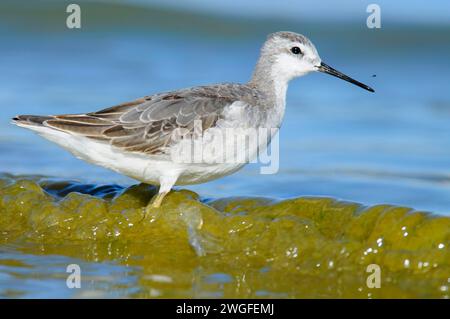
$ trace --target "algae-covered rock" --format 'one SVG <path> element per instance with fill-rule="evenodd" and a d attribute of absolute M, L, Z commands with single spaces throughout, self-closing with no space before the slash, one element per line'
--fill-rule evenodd
<path fill-rule="evenodd" d="M 3 175 L 0 179 L 0 238 L 2 245 L 12 245 L 23 252 L 36 255 L 62 255 L 97 262 L 116 262 L 123 265 L 138 267 L 138 289 L 129 294 L 133 297 L 229 297 L 366 298 L 416 297 L 445 298 L 449 296 L 450 258 L 450 218 L 417 211 L 407 208 L 384 205 L 369 207 L 327 198 L 304 197 L 280 201 L 264 198 L 227 198 L 201 202 L 197 194 L 186 190 L 172 191 L 165 199 L 162 206 L 145 215 L 145 206 L 156 193 L 156 188 L 142 184 L 125 188 L 115 185 L 100 186 L 51 180 L 40 177 L 31 178 Z M 379 273 L 380 288 L 371 288 L 371 283 Z"/>

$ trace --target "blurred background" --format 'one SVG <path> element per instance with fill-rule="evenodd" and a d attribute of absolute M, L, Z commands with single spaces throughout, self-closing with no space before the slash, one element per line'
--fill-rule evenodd
<path fill-rule="evenodd" d="M 395 204 L 450 215 L 450 2 L 442 0 L 426 4 L 422 1 L 376 1 L 381 8 L 381 29 L 369 29 L 366 25 L 368 1 L 280 1 L 244 0 L 237 2 L 197 0 L 119 1 L 76 1 L 81 7 L 82 29 L 67 29 L 66 24 L 68 1 L 22 1 L 2 0 L 0 7 L 0 171 L 17 174 L 38 174 L 88 182 L 130 184 L 136 182 L 102 168 L 84 163 L 65 151 L 29 131 L 10 125 L 10 118 L 17 114 L 48 114 L 89 112 L 161 91 L 219 82 L 246 82 L 249 78 L 267 33 L 284 30 L 303 33 L 312 40 L 326 63 L 375 88 L 375 95 L 324 74 L 315 74 L 293 81 L 288 90 L 286 117 L 280 133 L 280 172 L 274 175 L 260 175 L 258 165 L 249 165 L 241 172 L 206 184 L 187 187 L 205 198 L 242 195 L 284 198 L 311 195 L 329 196 L 368 204 Z"/>

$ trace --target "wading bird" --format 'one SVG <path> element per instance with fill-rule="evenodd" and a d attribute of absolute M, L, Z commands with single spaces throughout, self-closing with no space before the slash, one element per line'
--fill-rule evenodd
<path fill-rule="evenodd" d="M 43 116 L 35 115 L 19 115 L 12 120 L 19 126 L 27 128 L 68 150 L 80 159 L 105 167 L 145 183 L 160 185 L 159 194 L 148 204 L 147 209 L 159 207 L 164 197 L 174 185 L 182 185 L 202 183 L 233 173 L 240 169 L 246 163 L 222 163 L 218 162 L 182 163 L 174 161 L 169 154 L 182 142 L 173 138 L 173 131 L 182 128 L 185 135 L 193 135 L 195 122 L 200 122 L 203 133 L 214 130 L 223 130 L 227 128 L 279 128 L 283 120 L 287 87 L 291 79 L 316 71 L 329 74 L 354 84 L 369 91 L 374 92 L 372 88 L 353 79 L 334 69 L 323 62 L 311 41 L 303 35 L 291 32 L 278 32 L 269 35 L 261 50 L 260 56 L 250 80 L 247 84 L 226 83 L 189 88 L 151 95 L 129 102 L 91 113 Z M 269 140 L 262 145 L 248 146 L 255 148 L 267 147 Z M 256 154 L 256 149 L 251 149 L 249 153 Z M 215 141 L 202 141 L 206 144 Z"/>

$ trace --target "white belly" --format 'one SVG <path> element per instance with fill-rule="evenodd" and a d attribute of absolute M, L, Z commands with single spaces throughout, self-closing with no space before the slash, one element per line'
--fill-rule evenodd
<path fill-rule="evenodd" d="M 78 135 L 74 135 L 45 127 L 25 126 L 25 127 L 33 130 L 45 138 L 61 146 L 80 159 L 112 170 L 145 183 L 159 185 L 161 176 L 169 174 L 179 175 L 176 185 L 184 185 L 202 183 L 228 175 L 240 169 L 246 163 L 183 163 L 171 161 L 170 157 L 144 154 L 133 152 L 125 152 L 118 148 L 104 142 L 91 139 Z"/>

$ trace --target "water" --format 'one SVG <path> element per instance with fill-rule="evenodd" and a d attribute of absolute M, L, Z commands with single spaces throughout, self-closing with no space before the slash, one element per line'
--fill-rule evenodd
<path fill-rule="evenodd" d="M 302 24 L 292 21 L 247 19 L 201 16 L 163 9 L 106 8 L 105 15 L 94 5 L 81 30 L 69 30 L 64 27 L 64 19 L 56 13 L 65 10 L 61 5 L 44 5 L 34 14 L 6 3 L 0 20 L 0 106 L 0 171 L 17 174 L 38 174 L 88 182 L 128 185 L 136 182 L 110 171 L 84 163 L 58 147 L 26 130 L 10 125 L 8 120 L 16 114 L 40 114 L 81 113 L 96 110 L 149 94 L 173 89 L 218 82 L 244 82 L 249 78 L 266 33 L 283 29 L 302 32 L 312 39 L 325 62 L 375 89 L 377 93 L 371 94 L 347 83 L 322 74 L 316 74 L 294 81 L 289 87 L 285 120 L 280 133 L 280 171 L 273 175 L 260 175 L 258 165 L 250 165 L 238 173 L 206 184 L 187 187 L 207 199 L 241 195 L 286 198 L 308 195 L 328 196 L 370 205 L 385 203 L 405 206 L 450 216 L 450 65 L 448 58 L 450 53 L 449 26 L 405 25 L 388 25 L 379 30 L 367 30 L 360 20 L 331 27 L 324 22 Z M 36 259 L 31 255 L 9 252 L 8 259 L 24 260 L 39 273 L 41 268 L 54 261 Z M 49 295 L 40 295 L 32 287 L 40 282 L 26 283 L 27 297 L 54 296 L 49 288 Z M 110 274 L 115 272 L 113 265 L 93 264 L 100 272 Z M 3 288 L 12 285 L 5 277 L 1 282 Z M 54 279 L 43 276 L 50 288 Z M 11 11 L 19 15 L 20 19 L 11 19 Z"/>

